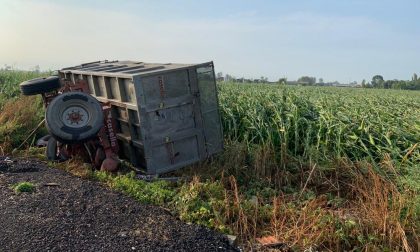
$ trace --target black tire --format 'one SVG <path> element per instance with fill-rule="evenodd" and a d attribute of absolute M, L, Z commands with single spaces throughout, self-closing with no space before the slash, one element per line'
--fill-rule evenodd
<path fill-rule="evenodd" d="M 50 134 L 61 143 L 82 143 L 95 137 L 104 124 L 104 118 L 101 104 L 93 97 L 87 94 L 79 92 L 66 92 L 54 98 L 48 106 L 46 112 L 46 126 Z"/>
<path fill-rule="evenodd" d="M 62 162 L 68 160 L 68 157 L 58 152 L 59 148 L 62 147 L 62 144 L 58 142 L 55 138 L 51 137 L 48 140 L 46 148 L 46 154 L 47 160 L 51 161 Z"/>
<path fill-rule="evenodd" d="M 20 88 L 23 95 L 34 95 L 46 93 L 51 92 L 57 90 L 61 88 L 61 85 L 59 77 L 55 76 L 49 76 L 51 77 L 40 78 L 29 80 L 24 82 L 20 84 Z"/>
<path fill-rule="evenodd" d="M 57 151 L 57 140 L 52 137 L 51 136 L 48 140 L 46 150 L 46 156 L 49 161 L 54 161 L 58 160 Z"/>
<path fill-rule="evenodd" d="M 51 136 L 50 135 L 46 135 L 42 137 L 37 140 L 36 145 L 38 147 L 46 147 L 48 144 L 48 140 L 49 140 Z"/>

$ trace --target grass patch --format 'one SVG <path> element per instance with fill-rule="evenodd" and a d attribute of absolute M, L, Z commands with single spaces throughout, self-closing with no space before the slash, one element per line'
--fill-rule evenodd
<path fill-rule="evenodd" d="M 220 231 L 226 233 L 233 233 L 231 229 L 226 224 L 225 215 L 228 202 L 226 202 L 226 192 L 223 184 L 219 181 L 207 181 L 201 182 L 198 177 L 194 177 L 190 183 L 183 184 L 178 188 L 177 192 L 171 201 L 170 207 L 175 210 L 182 220 L 191 223 L 197 223 Z"/>
<path fill-rule="evenodd" d="M 175 193 L 174 187 L 170 183 L 166 181 L 161 180 L 152 182 L 147 182 L 140 180 L 136 179 L 134 173 L 130 173 L 123 175 L 113 175 L 106 172 L 100 171 L 94 171 L 91 175 L 92 178 L 104 183 L 105 183 L 112 188 L 125 193 L 131 196 L 139 201 L 143 203 L 148 203 L 158 205 L 165 205 L 174 197 Z"/>
<path fill-rule="evenodd" d="M 35 190 L 35 185 L 33 183 L 29 182 L 21 182 L 12 186 L 13 190 L 17 193 L 33 193 Z"/>

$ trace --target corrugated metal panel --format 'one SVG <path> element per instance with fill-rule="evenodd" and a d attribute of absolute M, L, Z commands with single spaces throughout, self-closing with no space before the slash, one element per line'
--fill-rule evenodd
<path fill-rule="evenodd" d="M 221 123 L 219 112 L 218 104 L 217 89 L 215 83 L 215 79 L 213 66 L 204 66 L 197 69 L 198 78 L 198 86 L 200 94 L 200 98 L 201 112 L 204 124 L 203 128 L 205 132 L 205 141 L 207 149 L 208 155 L 211 155 L 216 153 L 223 149 L 223 141 L 220 140 L 224 138 L 223 137 Z"/>
<path fill-rule="evenodd" d="M 173 70 L 185 68 L 193 65 L 189 64 L 179 64 L 167 63 L 163 64 L 153 63 L 149 63 L 130 61 L 106 61 L 102 62 L 98 62 L 83 64 L 77 66 L 65 68 L 62 69 L 61 72 L 83 73 L 90 74 L 105 74 L 111 76 L 127 75 L 133 77 L 137 76 L 146 75 L 163 71 Z"/>

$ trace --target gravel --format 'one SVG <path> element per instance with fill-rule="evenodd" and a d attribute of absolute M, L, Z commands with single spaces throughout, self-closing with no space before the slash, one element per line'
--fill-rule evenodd
<path fill-rule="evenodd" d="M 0 236 L 0 251 L 7 251 L 238 251 L 229 245 L 228 239 L 223 235 L 198 225 L 184 223 L 162 208 L 140 203 L 129 197 L 109 189 L 96 182 L 75 177 L 61 170 L 49 168 L 42 162 L 35 160 L 13 160 L 0 156 L 0 221 L 1 225 Z M 35 192 L 18 194 L 11 189 L 11 185 L 25 181 L 32 182 L 36 187 Z"/>

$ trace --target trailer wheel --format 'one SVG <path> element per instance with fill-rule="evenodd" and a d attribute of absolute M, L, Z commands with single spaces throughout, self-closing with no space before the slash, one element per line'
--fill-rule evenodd
<path fill-rule="evenodd" d="M 48 140 L 46 148 L 46 156 L 48 160 L 52 161 L 56 161 L 58 159 L 57 152 L 57 140 L 52 137 L 51 136 Z"/>
<path fill-rule="evenodd" d="M 51 137 L 47 140 L 46 153 L 47 160 L 51 161 L 62 162 L 68 160 L 69 158 L 68 156 L 62 153 L 62 148 L 63 148 L 62 144 L 58 142 L 55 138 Z M 60 149 L 60 153 L 59 151 Z"/>
<path fill-rule="evenodd" d="M 42 137 L 37 140 L 36 145 L 38 147 L 46 147 L 48 144 L 48 140 L 49 140 L 51 136 L 50 135 L 46 135 Z"/>
<path fill-rule="evenodd" d="M 46 112 L 46 126 L 51 135 L 61 143 L 82 143 L 95 137 L 104 124 L 103 112 L 101 104 L 93 97 L 87 94 L 79 92 L 67 92 L 69 93 L 64 93 L 56 97 L 48 106 Z"/>
<path fill-rule="evenodd" d="M 41 94 L 51 92 L 59 89 L 61 86 L 60 82 L 59 77 L 55 76 L 51 76 L 49 77 L 32 79 L 21 83 L 20 86 L 21 91 L 23 95 L 28 95 L 26 96 Z"/>

